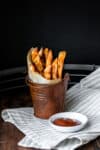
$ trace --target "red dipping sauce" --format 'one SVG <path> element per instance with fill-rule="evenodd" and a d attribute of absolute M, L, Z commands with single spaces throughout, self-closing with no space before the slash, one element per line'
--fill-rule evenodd
<path fill-rule="evenodd" d="M 80 121 L 68 118 L 57 118 L 59 119 L 55 119 L 53 122 L 55 125 L 67 127 L 76 126 L 81 124 L 81 122 Z"/>

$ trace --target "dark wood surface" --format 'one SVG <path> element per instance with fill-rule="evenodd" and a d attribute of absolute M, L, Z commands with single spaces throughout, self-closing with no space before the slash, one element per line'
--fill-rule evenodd
<path fill-rule="evenodd" d="M 15 126 L 10 123 L 5 123 L 0 117 L 0 150 L 37 150 L 33 148 L 25 148 L 17 146 L 17 142 L 23 138 L 21 137 L 25 137 L 24 136 Z M 9 93 L 5 95 L 5 93 L 3 93 L 0 97 L 0 112 L 5 108 L 23 107 L 32 106 L 31 98 L 29 94 L 29 91 L 28 91 L 21 90 L 17 91 L 17 93 L 13 92 L 14 93 L 9 92 Z M 97 138 L 97 139 L 77 149 L 78 150 L 100 150 L 100 137 Z M 22 92 L 19 92 L 20 91 Z"/>

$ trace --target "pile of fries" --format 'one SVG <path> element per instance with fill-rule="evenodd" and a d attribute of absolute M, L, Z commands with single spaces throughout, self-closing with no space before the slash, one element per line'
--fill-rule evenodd
<path fill-rule="evenodd" d="M 53 51 L 51 49 L 45 48 L 40 48 L 40 49 L 36 47 L 35 48 L 31 48 L 31 54 L 32 68 L 33 72 L 37 72 L 42 75 L 45 79 L 49 80 L 62 79 L 62 75 L 64 63 L 65 58 L 67 54 L 68 53 L 64 50 L 63 50 L 58 53 L 58 57 L 54 58 L 53 57 Z"/>

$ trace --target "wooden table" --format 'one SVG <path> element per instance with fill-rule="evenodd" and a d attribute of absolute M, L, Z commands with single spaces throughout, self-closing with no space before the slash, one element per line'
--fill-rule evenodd
<path fill-rule="evenodd" d="M 37 150 L 34 148 L 25 148 L 17 146 L 17 142 L 23 138 L 21 137 L 25 137 L 24 136 L 15 126 L 10 123 L 5 123 L 0 117 L 0 150 Z M 0 112 L 5 108 L 23 107 L 32 106 L 31 99 L 29 93 L 30 92 L 25 90 L 25 91 L 21 89 L 22 90 L 20 90 L 16 92 L 10 93 L 11 92 L 5 94 L 4 92 L 0 97 Z M 78 150 L 100 150 L 100 137 L 97 138 L 97 139 L 77 149 Z"/>

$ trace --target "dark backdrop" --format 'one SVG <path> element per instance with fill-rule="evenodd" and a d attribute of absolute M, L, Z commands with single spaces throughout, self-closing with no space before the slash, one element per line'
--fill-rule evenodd
<path fill-rule="evenodd" d="M 100 6 L 98 3 L 91 3 L 80 1 L 80 3 L 76 3 L 76 1 L 66 2 L 65 4 L 62 0 L 61 2 L 55 1 L 52 3 L 48 1 L 45 2 L 41 1 L 33 2 L 34 3 L 25 2 L 21 4 L 17 2 L 12 3 L 12 6 L 9 4 L 5 10 L 1 14 L 1 22 L 0 26 L 1 33 L 0 38 L 1 36 L 0 52 L 1 50 L 0 59 L 0 70 L 4 69 L 26 65 L 26 56 L 28 51 L 30 47 L 35 46 L 40 46 L 52 48 L 54 52 L 55 56 L 59 50 L 64 49 L 68 50 L 68 56 L 66 59 L 66 63 L 70 63 L 91 64 L 100 64 L 100 14 L 99 10 Z"/>

